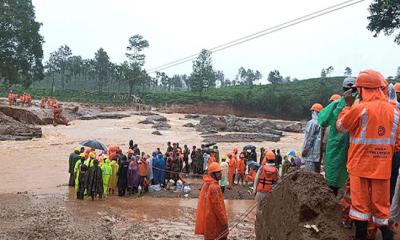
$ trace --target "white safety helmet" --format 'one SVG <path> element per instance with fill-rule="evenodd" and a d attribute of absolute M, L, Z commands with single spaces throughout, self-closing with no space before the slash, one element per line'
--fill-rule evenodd
<path fill-rule="evenodd" d="M 351 77 L 346 77 L 343 81 L 342 85 L 344 89 L 345 88 L 351 88 L 355 85 L 356 79 L 357 78 Z"/>

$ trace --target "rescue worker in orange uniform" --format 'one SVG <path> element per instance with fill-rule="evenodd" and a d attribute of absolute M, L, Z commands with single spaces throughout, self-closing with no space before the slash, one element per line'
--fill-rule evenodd
<path fill-rule="evenodd" d="M 379 226 L 384 240 L 389 240 L 393 239 L 393 234 L 388 227 L 388 223 L 390 212 L 390 182 L 392 158 L 394 153 L 395 144 L 399 142 L 399 112 L 389 103 L 385 93 L 381 90 L 385 87 L 384 78 L 380 73 L 373 70 L 364 70 L 358 76 L 356 82 L 357 91 L 359 95 L 360 103 L 352 106 L 355 100 L 350 90 L 346 92 L 344 96 L 347 105 L 340 114 L 336 126 L 339 132 L 349 132 L 350 136 L 350 145 L 348 153 L 347 169 L 350 177 L 350 190 L 351 202 L 350 217 L 354 220 L 356 228 L 356 239 L 367 239 L 368 220 L 372 217 L 372 221 Z"/>
<path fill-rule="evenodd" d="M 50 97 L 48 97 L 47 100 L 47 108 L 49 108 L 50 109 L 52 105 L 52 102 Z"/>
<path fill-rule="evenodd" d="M 265 154 L 266 163 L 264 160 L 262 166 L 258 170 L 255 178 L 253 191 L 256 195 L 255 199 L 256 199 L 258 213 L 260 213 L 262 204 L 267 193 L 271 191 L 273 185 L 278 182 L 279 176 L 279 172 L 275 165 L 275 161 L 276 155 L 271 151 L 267 151 Z"/>
<path fill-rule="evenodd" d="M 15 105 L 14 104 L 14 95 L 12 91 L 12 89 L 8 94 L 8 100 L 9 106 Z"/>
<path fill-rule="evenodd" d="M 58 124 L 62 124 L 68 126 L 69 124 L 69 120 L 65 118 L 62 114 L 62 109 L 58 108 L 57 104 L 56 106 L 55 104 L 53 107 L 53 125 L 56 126 Z"/>
<path fill-rule="evenodd" d="M 139 176 L 140 174 L 139 184 L 141 188 L 141 192 L 144 192 L 146 187 L 147 176 L 148 166 L 146 156 L 143 156 L 138 163 L 139 163 Z"/>
<path fill-rule="evenodd" d="M 240 182 L 242 186 L 243 184 L 245 171 L 246 167 L 245 162 L 245 155 L 242 151 L 239 156 L 239 160 L 237 162 L 237 181 L 238 185 Z"/>
<path fill-rule="evenodd" d="M 40 106 L 41 108 L 45 108 L 46 104 L 46 100 L 45 97 L 42 96 L 40 102 Z"/>
<path fill-rule="evenodd" d="M 55 96 L 54 98 L 53 96 L 52 103 L 53 106 L 57 104 L 57 100 Z"/>
<path fill-rule="evenodd" d="M 228 159 L 229 157 L 228 166 L 228 184 L 229 184 L 228 188 L 231 189 L 232 189 L 234 182 L 235 174 L 236 172 L 237 162 L 236 158 L 232 153 L 228 153 Z"/>
<path fill-rule="evenodd" d="M 203 177 L 204 182 L 199 195 L 197 208 L 196 215 L 195 234 L 204 235 L 204 240 L 212 240 L 217 239 L 226 240 L 228 236 L 228 221 L 222 192 L 218 182 L 222 178 L 221 168 L 218 163 L 215 162 L 209 165 L 208 171 L 208 175 Z"/>

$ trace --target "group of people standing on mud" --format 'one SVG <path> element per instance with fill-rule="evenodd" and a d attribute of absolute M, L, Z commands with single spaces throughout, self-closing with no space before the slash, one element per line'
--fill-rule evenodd
<path fill-rule="evenodd" d="M 57 98 L 56 97 L 50 98 L 52 97 L 47 97 L 47 101 L 46 98 L 42 96 L 39 103 L 41 108 L 44 109 L 51 109 L 53 113 L 53 125 L 61 124 L 65 125 L 69 125 L 69 121 L 62 113 L 63 111 L 57 102 Z M 11 90 L 8 95 L 8 103 L 10 107 L 13 106 L 17 106 L 18 101 L 17 101 L 19 98 L 19 102 L 22 107 L 27 106 L 31 106 L 33 98 L 32 97 L 28 92 L 25 92 L 18 97 L 18 94 L 15 93 Z"/>
<path fill-rule="evenodd" d="M 379 228 L 384 240 L 391 240 L 400 219 L 400 183 L 399 179 L 400 156 L 400 130 L 399 121 L 400 83 L 389 84 L 379 72 L 372 70 L 364 70 L 355 78 L 349 77 L 343 80 L 343 96 L 337 95 L 332 96 L 329 104 L 325 107 L 317 103 L 311 107 L 312 119 L 307 123 L 302 153 L 305 169 L 319 173 L 323 164 L 327 184 L 332 190 L 334 195 L 342 197 L 343 213 L 343 227 L 350 228 L 355 227 L 355 239 L 374 239 Z"/>
<path fill-rule="evenodd" d="M 11 106 L 15 106 L 18 104 L 18 100 L 21 106 L 30 106 L 32 103 L 32 96 L 27 92 L 25 92 L 19 96 L 17 95 L 19 94 L 15 93 L 11 90 L 8 94 L 8 103 L 11 108 Z"/>

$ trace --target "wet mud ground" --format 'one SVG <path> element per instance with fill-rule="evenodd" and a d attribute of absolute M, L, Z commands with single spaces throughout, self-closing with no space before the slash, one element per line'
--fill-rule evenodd
<path fill-rule="evenodd" d="M 73 190 L 66 186 L 68 179 L 68 155 L 79 142 L 88 139 L 96 139 L 108 145 L 118 144 L 126 151 L 129 139 L 133 139 L 139 146 L 141 150 L 150 153 L 158 147 L 164 150 L 166 141 L 177 141 L 182 144 L 201 146 L 202 136 L 192 128 L 182 127 L 185 123 L 195 121 L 185 119 L 183 114 L 161 114 L 167 117 L 172 128 L 167 131 L 161 131 L 162 136 L 155 136 L 151 134 L 154 130 L 151 126 L 136 124 L 146 117 L 133 115 L 127 118 L 115 120 L 110 119 L 85 121 L 81 120 L 72 121 L 70 126 L 42 126 L 44 137 L 22 142 L 8 141 L 0 142 L 0 150 L 2 154 L 0 161 L 1 166 L 7 166 L 2 173 L 0 188 L 0 239 L 193 239 L 203 239 L 194 234 L 194 221 L 197 202 L 196 196 L 202 180 L 197 179 L 189 181 L 193 190 L 187 199 L 179 193 L 164 192 L 150 193 L 140 198 L 136 196 L 122 197 L 112 196 L 105 200 L 89 200 L 79 201 L 75 199 Z M 225 203 L 230 224 L 234 224 L 246 210 L 255 203 L 251 196 L 246 187 L 237 187 L 233 192 L 227 191 Z M 300 149 L 303 135 L 290 133 L 277 143 L 268 142 L 254 143 L 259 149 L 262 145 L 268 149 L 281 148 L 283 153 L 291 149 Z M 253 212 L 230 233 L 230 239 L 255 239 L 254 226 L 255 216 Z M 222 154 L 229 152 L 235 146 L 242 147 L 250 143 L 223 143 L 218 145 Z"/>

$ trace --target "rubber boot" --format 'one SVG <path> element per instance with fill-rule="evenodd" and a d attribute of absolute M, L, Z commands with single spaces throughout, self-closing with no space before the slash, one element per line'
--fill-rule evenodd
<path fill-rule="evenodd" d="M 389 227 L 390 226 L 383 226 L 379 227 L 379 228 L 382 234 L 382 239 L 385 240 L 392 240 L 394 239 L 393 234 L 393 233 Z"/>
<path fill-rule="evenodd" d="M 355 225 L 356 231 L 355 239 L 358 240 L 367 240 L 367 235 L 368 221 L 354 221 Z"/>

